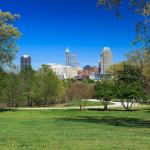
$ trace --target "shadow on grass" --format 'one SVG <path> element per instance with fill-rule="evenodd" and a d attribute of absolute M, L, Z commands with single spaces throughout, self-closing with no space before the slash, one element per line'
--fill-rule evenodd
<path fill-rule="evenodd" d="M 17 110 L 13 109 L 0 108 L 0 112 L 15 112 Z"/>
<path fill-rule="evenodd" d="M 127 112 L 138 111 L 140 110 L 128 110 L 128 111 L 124 109 L 114 109 L 116 108 L 106 110 L 102 109 L 97 108 L 99 109 L 97 109 L 95 108 L 91 108 L 86 110 L 95 111 L 102 111 L 107 112 L 111 111 L 116 112 L 114 111 Z"/>
<path fill-rule="evenodd" d="M 134 118 L 129 118 L 121 117 L 123 118 L 117 117 L 101 117 L 101 118 L 94 116 L 89 116 L 91 117 L 85 116 L 79 116 L 77 117 L 72 118 L 67 117 L 63 118 L 54 118 L 57 120 L 72 122 L 87 123 L 102 124 L 110 125 L 115 126 L 130 127 L 145 128 L 150 128 L 150 120 L 145 120 Z"/>

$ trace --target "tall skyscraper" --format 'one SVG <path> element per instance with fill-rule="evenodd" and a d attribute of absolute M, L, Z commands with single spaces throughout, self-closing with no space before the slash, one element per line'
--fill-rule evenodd
<path fill-rule="evenodd" d="M 28 67 L 29 66 L 31 66 L 31 57 L 28 55 L 23 55 L 21 58 L 20 62 L 21 70 L 22 70 Z"/>
<path fill-rule="evenodd" d="M 66 58 L 65 62 L 65 66 L 66 78 L 70 78 L 71 77 L 70 75 L 71 71 L 74 75 L 77 71 L 78 69 L 79 71 L 79 67 L 80 68 L 77 60 L 77 56 L 75 54 L 71 53 L 69 49 L 67 48 L 65 52 L 65 60 Z"/>
<path fill-rule="evenodd" d="M 71 64 L 71 59 L 70 61 L 71 57 L 71 54 L 69 49 L 67 48 L 65 52 L 66 62 L 65 61 L 66 65 L 66 66 L 70 66 Z"/>
<path fill-rule="evenodd" d="M 112 65 L 112 53 L 109 47 L 104 47 L 104 48 L 101 55 L 101 66 L 100 64 L 101 68 L 100 67 L 101 70 L 101 74 L 105 74 L 107 69 Z"/>
<path fill-rule="evenodd" d="M 70 66 L 74 68 L 78 67 L 79 65 L 77 59 L 77 55 L 74 54 L 70 52 L 71 51 L 67 48 L 65 52 L 66 62 L 65 61 L 66 66 Z"/>

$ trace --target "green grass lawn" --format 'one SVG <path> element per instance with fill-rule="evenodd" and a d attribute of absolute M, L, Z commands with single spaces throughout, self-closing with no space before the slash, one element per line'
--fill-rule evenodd
<path fill-rule="evenodd" d="M 150 150 L 150 111 L 135 111 L 131 112 L 121 111 L 84 111 L 80 112 L 77 110 L 52 110 L 22 111 L 16 110 L 18 111 L 6 111 L 0 112 L 0 150 L 104 150 Z"/>
<path fill-rule="evenodd" d="M 83 100 L 82 105 L 83 107 L 84 105 L 87 106 L 103 106 L 103 104 L 99 101 L 100 102 L 88 101 L 84 102 Z M 77 102 L 72 102 L 67 104 L 66 105 L 66 106 L 73 107 L 79 107 L 79 103 Z M 109 103 L 109 105 L 113 105 L 113 103 Z"/>
<path fill-rule="evenodd" d="M 82 105 L 85 106 L 83 105 L 88 106 L 103 106 L 101 102 L 100 101 L 98 102 L 86 101 L 85 103 L 83 100 Z M 71 102 L 67 104 L 67 106 L 72 107 L 79 107 L 79 103 L 77 102 Z"/>

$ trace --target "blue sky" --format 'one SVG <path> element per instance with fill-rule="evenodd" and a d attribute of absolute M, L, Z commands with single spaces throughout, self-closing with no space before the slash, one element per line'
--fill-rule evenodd
<path fill-rule="evenodd" d="M 100 53 L 103 47 L 111 47 L 113 54 L 113 62 L 115 63 L 121 61 L 125 59 L 124 55 L 130 51 L 135 48 L 131 45 L 131 41 L 134 39 L 135 33 L 134 29 L 135 23 L 139 18 L 136 16 L 132 15 L 123 7 L 123 17 L 120 21 L 115 17 L 113 13 L 104 11 L 103 9 L 97 10 L 96 5 L 97 0 L 10 0 L 2 0 L 0 6 L 1 10 L 20 14 L 21 19 L 16 22 L 16 26 L 21 30 L 22 34 L 21 38 L 18 42 L 19 48 L 20 48 L 15 61 L 16 64 L 19 64 L 20 56 L 24 54 L 28 54 L 31 55 L 34 68 L 37 68 L 40 64 L 47 63 L 57 63 L 64 64 L 65 59 L 64 54 L 65 49 L 68 47 L 72 52 L 77 54 L 79 62 L 82 66 L 88 64 L 93 65 L 97 65 L 100 57 Z"/>

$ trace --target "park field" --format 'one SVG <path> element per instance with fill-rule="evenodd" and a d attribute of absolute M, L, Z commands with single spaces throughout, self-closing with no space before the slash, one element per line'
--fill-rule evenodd
<path fill-rule="evenodd" d="M 94 111 L 90 110 L 84 111 L 79 112 L 78 110 L 32 110 L 16 110 L 11 111 L 0 111 L 0 150 L 150 150 L 150 112 L 145 110 L 125 112 L 127 111 Z"/>

